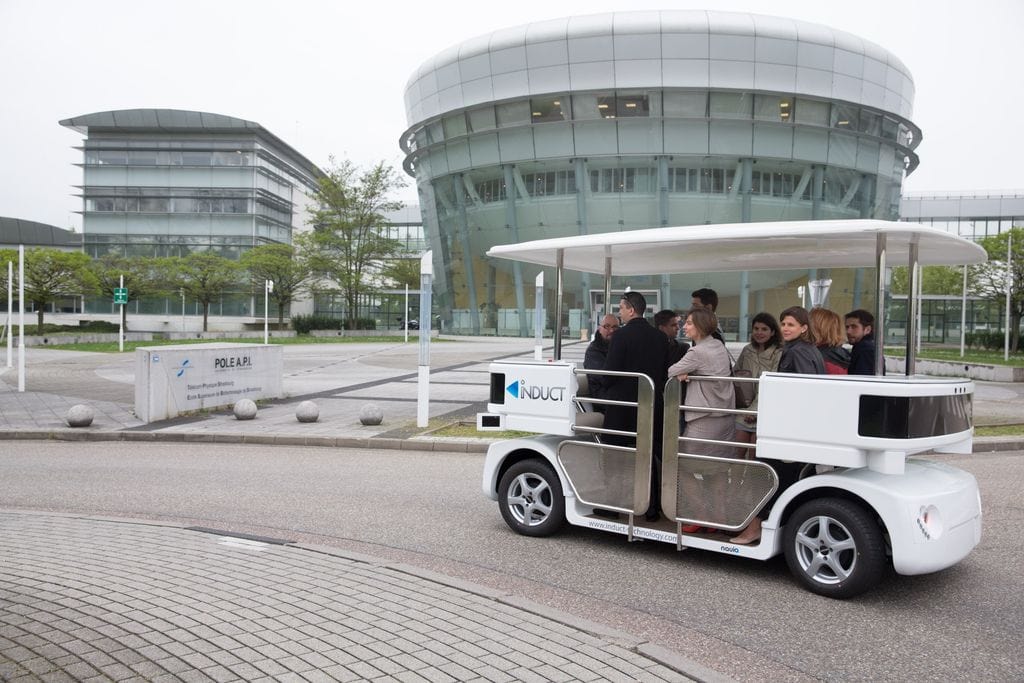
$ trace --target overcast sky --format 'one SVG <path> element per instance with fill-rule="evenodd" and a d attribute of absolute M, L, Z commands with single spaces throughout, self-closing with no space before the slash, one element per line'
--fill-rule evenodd
<path fill-rule="evenodd" d="M 778 2 L 733 0 L 609 2 L 602 0 L 516 0 L 494 3 L 436 0 L 412 3 L 309 0 L 172 0 L 164 3 L 135 0 L 0 0 L 0 215 L 80 229 L 81 200 L 71 195 L 81 180 L 80 134 L 60 126 L 58 120 L 101 111 L 137 108 L 169 108 L 219 113 L 258 122 L 322 167 L 332 155 L 366 165 L 381 160 L 400 167 L 398 139 L 407 126 L 403 96 L 408 77 L 423 62 L 451 45 L 501 28 L 565 16 L 632 9 L 715 9 L 773 14 L 824 24 L 868 39 L 896 54 L 909 68 L 917 85 L 913 121 L 922 128 L 921 165 L 904 183 L 908 191 L 1007 190 L 1024 188 L 1024 138 L 1019 121 L 1024 111 L 1024 51 L 1019 44 L 1024 26 L 1024 0 L 860 0 L 844 3 L 823 0 Z M 415 199 L 411 180 L 402 197 Z"/>

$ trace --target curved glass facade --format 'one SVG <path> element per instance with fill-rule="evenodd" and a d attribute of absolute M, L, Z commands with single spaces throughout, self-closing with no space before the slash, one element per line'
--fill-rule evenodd
<path fill-rule="evenodd" d="M 907 118 L 914 88 L 897 59 L 853 37 L 793 21 L 761 30 L 762 16 L 724 14 L 621 13 L 511 29 L 458 46 L 429 62 L 411 79 L 406 97 L 411 126 L 402 139 L 406 170 L 417 179 L 424 221 L 434 251 L 438 301 L 448 330 L 529 334 L 536 268 L 486 259 L 486 250 L 496 244 L 572 235 L 674 225 L 838 218 L 897 219 L 903 175 L 916 167 L 919 131 Z M 741 329 L 748 308 L 775 310 L 771 291 L 817 276 L 806 272 L 772 274 L 661 276 L 612 283 L 652 293 L 658 307 L 685 307 L 697 286 L 715 286 L 726 301 L 721 312 Z M 570 330 L 589 327 L 605 283 L 598 277 L 569 273 L 565 286 Z M 750 68 L 751 78 L 714 78 L 717 63 L 723 69 Z M 508 69 L 521 51 L 524 78 L 508 86 Z M 707 61 L 668 58 L 683 43 Z M 858 281 L 851 275 L 845 288 L 851 303 L 861 304 Z M 568 87 L 540 91 L 558 83 L 561 62 Z M 812 76 L 828 75 L 828 88 L 817 87 Z M 647 37 L 658 46 L 654 50 L 638 40 Z"/>

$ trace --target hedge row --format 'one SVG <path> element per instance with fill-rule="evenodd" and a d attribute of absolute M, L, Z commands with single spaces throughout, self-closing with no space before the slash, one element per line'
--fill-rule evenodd
<path fill-rule="evenodd" d="M 306 335 L 312 330 L 347 330 L 351 329 L 364 330 L 376 330 L 376 320 L 367 318 L 360 318 L 355 320 L 355 326 L 350 325 L 349 321 L 329 316 L 315 315 L 296 315 L 291 318 L 292 328 L 300 335 Z"/>

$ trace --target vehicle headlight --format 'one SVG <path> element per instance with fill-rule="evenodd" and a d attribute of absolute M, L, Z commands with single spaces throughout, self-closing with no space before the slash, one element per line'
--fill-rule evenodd
<path fill-rule="evenodd" d="M 921 506 L 916 517 L 916 523 L 919 529 L 926 539 L 931 540 L 935 540 L 941 537 L 944 530 L 942 518 L 937 507 L 933 505 Z"/>

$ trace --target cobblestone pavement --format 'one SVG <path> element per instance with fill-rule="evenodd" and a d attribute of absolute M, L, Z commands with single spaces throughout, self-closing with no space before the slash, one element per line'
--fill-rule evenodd
<path fill-rule="evenodd" d="M 406 566 L 282 540 L 245 538 L 151 523 L 26 512 L 0 512 L 0 680 L 11 681 L 525 681 L 686 681 L 687 660 L 617 632 L 539 607 L 534 611 L 506 602 L 503 595 Z"/>

